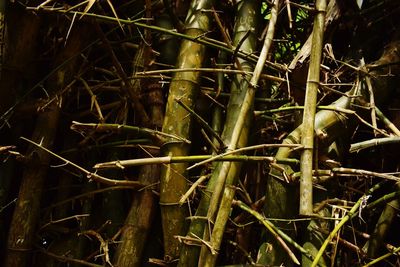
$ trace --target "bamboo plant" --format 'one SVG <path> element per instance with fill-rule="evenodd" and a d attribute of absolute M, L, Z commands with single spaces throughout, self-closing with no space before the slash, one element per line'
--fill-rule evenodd
<path fill-rule="evenodd" d="M 184 235 L 186 228 L 185 218 L 188 214 L 187 208 L 178 206 L 178 201 L 188 188 L 187 182 L 185 177 L 187 164 L 172 164 L 161 168 L 160 200 L 164 238 L 165 256 L 166 260 L 173 260 L 179 256 L 180 245 L 175 235 Z M 162 131 L 166 133 L 180 136 L 189 140 L 192 124 L 192 120 L 189 112 L 176 102 L 177 98 L 189 107 L 193 107 L 199 89 L 198 84 L 200 76 L 198 72 L 189 72 L 179 72 L 174 75 L 169 88 L 168 97 Z M 185 34 L 194 37 L 199 37 L 206 33 L 210 28 L 211 13 L 203 11 L 211 9 L 214 1 L 210 0 L 206 1 L 193 0 L 184 24 Z M 181 43 L 176 65 L 176 68 L 198 68 L 202 66 L 205 54 L 205 46 L 186 40 Z M 181 156 L 188 155 L 190 147 L 188 144 L 171 139 L 162 146 L 162 154 L 170 156 Z"/>
<path fill-rule="evenodd" d="M 207 185 L 208 190 L 203 193 L 201 201 L 196 213 L 198 219 L 194 219 L 191 224 L 187 236 L 190 237 L 196 236 L 203 237 L 208 241 L 207 234 L 211 229 L 207 229 L 208 222 L 200 217 L 207 216 L 207 220 L 213 222 L 219 205 L 220 194 L 224 187 L 225 179 L 237 177 L 240 170 L 241 164 L 237 163 L 233 164 L 224 162 L 217 164 Z M 246 114 L 239 114 L 243 105 L 243 100 L 247 92 L 246 89 L 249 86 L 247 80 L 240 76 L 236 76 L 231 88 L 231 95 L 228 106 L 228 110 L 222 137 L 224 143 L 229 144 L 231 149 L 237 146 L 245 146 L 248 138 L 250 111 Z M 249 53 L 253 52 L 256 46 L 255 33 L 257 20 L 256 13 L 258 4 L 254 1 L 242 1 L 238 6 L 233 43 L 235 45 L 242 41 L 242 49 Z M 201 265 L 205 259 L 204 256 L 200 256 L 200 251 L 199 247 L 189 245 L 182 249 L 179 266 L 196 266 L 198 262 Z M 252 70 L 252 64 L 246 61 L 239 60 L 240 67 L 244 70 Z M 243 121 L 246 124 L 237 126 L 237 117 L 244 116 Z M 238 127 L 241 131 L 240 138 L 235 140 L 232 139 L 240 137 L 237 133 Z M 252 100 L 247 104 L 251 110 Z M 250 31 L 250 35 L 246 38 L 246 34 Z M 211 198 L 208 191 L 213 192 Z M 236 133 L 236 137 L 232 136 Z"/>

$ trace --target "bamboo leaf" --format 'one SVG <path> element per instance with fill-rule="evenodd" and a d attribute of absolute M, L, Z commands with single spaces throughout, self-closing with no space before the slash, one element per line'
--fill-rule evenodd
<path fill-rule="evenodd" d="M 80 18 L 81 19 L 85 14 L 86 16 L 86 14 L 92 7 L 96 1 L 97 0 L 88 0 L 88 2 Z"/>

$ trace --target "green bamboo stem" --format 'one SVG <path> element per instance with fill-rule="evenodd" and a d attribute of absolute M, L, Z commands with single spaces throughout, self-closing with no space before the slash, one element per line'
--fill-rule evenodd
<path fill-rule="evenodd" d="M 389 120 L 377 106 L 375 106 L 375 108 L 376 114 L 381 121 L 391 130 L 392 130 L 392 132 L 398 136 L 400 136 L 400 130 Z"/>
<path fill-rule="evenodd" d="M 346 148 L 345 146 L 341 146 L 340 143 L 346 144 L 350 138 L 350 135 L 356 125 L 356 121 L 349 118 L 336 112 L 322 110 L 317 113 L 315 121 L 315 128 L 321 133 L 323 133 L 323 138 L 319 138 L 319 148 L 324 150 L 334 143 L 339 144 L 337 156 L 339 160 Z M 298 205 L 293 198 L 296 194 L 296 190 L 277 179 L 273 177 L 281 178 L 282 175 L 271 172 L 267 184 L 265 209 L 264 210 L 266 216 L 274 218 L 293 218 L 298 215 L 298 211 L 294 207 Z M 379 94 L 375 94 L 377 105 L 381 104 L 388 96 L 393 89 L 383 74 L 394 70 L 387 68 L 379 72 L 373 71 L 372 78 L 381 75 L 379 79 L 374 79 L 374 88 L 380 88 Z M 398 58 L 398 53 L 394 53 L 398 46 L 398 42 L 394 42 L 386 49 L 381 57 L 377 62 L 384 64 L 388 62 L 392 62 Z M 283 252 L 274 250 L 279 246 L 273 245 L 273 249 L 265 256 L 269 259 L 267 264 L 279 264 L 285 260 L 279 257 Z M 299 143 L 301 133 L 301 129 L 297 128 L 284 139 L 283 143 L 294 144 Z M 344 108 L 355 108 L 351 105 L 352 99 L 357 102 L 360 98 L 355 99 L 343 96 L 336 101 L 333 105 Z M 292 151 L 286 148 L 280 148 L 276 154 L 276 157 L 283 157 L 285 158 L 293 156 Z M 349 94 L 350 97 L 356 95 L 361 97 L 366 94 L 356 86 L 354 91 Z M 293 171 L 290 166 L 283 166 L 287 174 L 291 175 Z M 287 224 L 281 226 L 294 233 L 294 227 Z M 399 177 L 382 177 L 384 180 L 388 178 L 397 181 Z M 258 253 L 265 253 L 261 249 Z M 370 175 L 364 172 L 364 175 Z M 375 173 L 370 176 L 376 176 Z M 377 175 L 382 176 L 382 174 Z"/>
<path fill-rule="evenodd" d="M 289 248 L 284 241 L 292 245 L 303 254 L 306 256 L 311 258 L 311 256 L 308 252 L 307 250 L 306 250 L 294 240 L 287 235 L 277 227 L 274 225 L 262 215 L 256 211 L 252 209 L 240 201 L 234 201 L 232 204 L 237 206 L 243 210 L 247 212 L 253 216 L 262 223 L 273 236 L 277 239 L 279 238 L 279 242 L 288 254 L 289 256 L 295 264 L 300 265 L 300 263 L 293 252 Z"/>
<path fill-rule="evenodd" d="M 254 115 L 256 116 L 260 116 L 260 115 L 273 113 L 286 112 L 301 110 L 304 110 L 304 106 L 285 106 L 287 107 L 282 107 L 274 109 L 267 110 L 261 111 L 254 111 Z M 355 111 L 353 110 L 343 108 L 332 105 L 325 106 L 321 105 L 316 107 L 317 110 L 329 110 L 343 113 L 347 114 L 351 114 L 351 115 L 355 113 Z"/>
<path fill-rule="evenodd" d="M 224 179 L 219 177 L 223 176 L 220 171 L 227 172 L 222 168 L 226 168 L 226 164 L 222 163 L 213 164 L 213 171 L 210 179 L 207 185 L 207 190 L 202 193 L 202 197 L 199 205 L 196 211 L 196 217 L 206 218 L 209 220 L 194 219 L 191 223 L 187 237 L 197 236 L 208 242 L 210 230 L 208 222 L 214 218 L 207 217 L 211 209 L 217 209 L 219 198 L 216 202 L 211 203 L 209 192 L 217 192 L 218 195 L 222 190 Z M 256 52 L 257 38 L 257 19 L 255 15 L 259 14 L 259 2 L 252 0 L 250 1 L 241 1 L 237 6 L 237 16 L 234 29 L 233 46 L 237 46 L 241 43 L 240 48 L 250 54 Z M 229 103 L 228 103 L 225 123 L 222 138 L 227 145 L 231 142 L 233 133 L 248 86 L 248 80 L 244 79 L 243 75 L 238 74 L 233 77 L 233 82 L 231 83 Z M 198 256 L 207 252 L 205 249 L 194 246 L 184 246 L 181 253 L 179 265 L 183 267 L 190 266 L 202 266 L 205 256 Z M 246 147 L 248 136 L 250 129 L 251 114 L 249 113 L 245 122 L 239 142 L 239 147 Z M 241 162 L 232 162 L 231 166 L 228 172 L 228 176 L 236 176 L 240 170 L 241 166 Z M 239 58 L 239 63 L 243 71 L 253 71 L 253 64 L 248 60 Z"/>
<path fill-rule="evenodd" d="M 350 174 L 355 175 L 361 175 L 367 177 L 375 177 L 393 181 L 400 182 L 400 177 L 398 177 L 394 175 L 382 173 L 374 172 L 366 170 L 361 169 L 347 168 L 341 167 L 339 168 L 333 168 L 330 170 L 314 170 L 313 173 L 317 176 L 329 176 L 331 177 L 335 175 L 339 175 L 343 174 L 348 175 Z M 291 177 L 293 181 L 296 181 L 296 177 L 297 178 L 301 175 L 300 171 L 299 173 L 292 173 Z"/>
<path fill-rule="evenodd" d="M 266 103 L 286 103 L 290 102 L 290 99 L 282 98 L 277 98 L 279 99 L 273 98 L 266 98 L 256 97 L 255 100 L 255 102 Z M 202 89 L 202 92 L 209 95 L 214 96 L 218 94 L 216 92 L 204 89 Z M 217 95 L 220 97 L 229 97 L 232 95 L 229 93 L 222 92 Z"/>
<path fill-rule="evenodd" d="M 253 150 L 263 149 L 276 147 L 281 148 L 283 147 L 291 149 L 297 149 L 302 148 L 301 145 L 295 144 L 258 144 L 260 145 L 255 145 L 231 150 L 208 158 L 192 165 L 192 166 L 188 167 L 187 170 L 190 170 L 194 168 L 205 164 L 214 161 L 216 161 L 226 156 L 237 153 L 240 153 Z"/>
<path fill-rule="evenodd" d="M 395 248 L 394 250 L 387 253 L 379 257 L 364 265 L 362 266 L 364 267 L 368 267 L 373 265 L 389 257 L 398 253 L 399 251 L 400 253 L 400 247 Z"/>
<path fill-rule="evenodd" d="M 277 173 L 274 169 L 272 169 L 267 181 L 266 196 L 266 200 L 264 208 L 264 212 L 268 218 L 292 219 L 298 216 L 298 189 L 292 186 L 288 186 L 287 183 L 282 181 L 284 178 L 281 173 Z M 348 138 L 347 134 L 342 131 L 345 130 L 349 132 L 354 128 L 354 120 L 347 120 L 348 116 L 344 113 L 328 110 L 321 110 L 316 114 L 315 123 L 316 132 L 325 133 L 323 139 L 318 140 L 320 149 L 328 147 L 334 142 L 343 142 Z M 260 248 L 259 252 L 263 261 L 258 263 L 273 265 L 283 263 L 289 263 L 285 258 L 281 256 L 284 252 L 280 248 L 273 240 L 267 237 L 266 242 L 274 248 L 267 253 Z M 301 139 L 301 125 L 293 131 L 283 140 L 282 144 L 299 144 Z M 332 106 L 347 110 L 350 106 L 352 97 L 343 96 L 330 105 Z M 296 157 L 296 152 L 286 147 L 280 147 L 275 156 L 278 158 Z M 293 223 L 279 223 L 278 226 L 285 230 L 286 233 L 294 238 L 295 231 L 295 227 Z M 296 182 L 296 177 L 291 166 L 287 165 L 281 165 L 287 175 L 290 182 Z M 343 150 L 339 145 L 339 154 Z M 354 95 L 354 92 L 350 92 L 350 95 Z"/>
<path fill-rule="evenodd" d="M 360 175 L 376 177 L 388 180 L 392 180 L 398 182 L 400 182 L 400 178 L 396 176 L 390 174 L 386 174 L 382 173 L 374 172 L 366 170 L 349 168 L 345 168 L 341 167 L 342 168 L 333 168 L 332 171 L 333 173 L 344 174 L 349 174 Z"/>
<path fill-rule="evenodd" d="M 221 136 L 223 131 L 223 109 L 224 107 L 218 105 L 214 105 L 212 109 L 212 112 L 211 127 L 215 133 L 216 132 L 218 136 Z M 218 99 L 220 95 L 224 88 L 225 82 L 224 74 L 222 73 L 217 73 L 216 76 L 216 86 L 215 99 Z M 219 52 L 218 54 L 217 61 L 217 65 L 220 64 L 225 64 L 227 61 L 227 53 L 223 52 Z M 219 142 L 217 138 L 213 138 L 213 142 L 214 146 L 220 149 Z M 225 149 L 225 144 L 224 147 Z"/>
<path fill-rule="evenodd" d="M 251 76 L 252 72 L 234 69 L 229 69 L 207 68 L 187 68 L 185 69 L 166 69 L 149 71 L 137 72 L 131 78 L 135 79 L 140 78 L 145 78 L 149 76 L 150 76 L 168 73 L 183 72 L 192 71 L 208 73 L 216 73 L 237 74 L 242 74 L 246 76 Z M 267 74 L 261 74 L 261 78 L 277 82 L 286 82 L 286 79 Z"/>
<path fill-rule="evenodd" d="M 119 244 L 114 257 L 114 265 L 122 267 L 139 267 L 146 261 L 144 251 L 151 235 L 151 229 L 157 209 L 157 205 L 158 197 L 154 194 L 153 189 L 159 182 L 161 165 L 145 165 L 140 168 L 138 177 L 138 181 L 144 184 L 144 188 L 133 195 L 132 202 L 124 224 Z M 160 129 L 162 126 L 164 114 L 162 86 L 158 84 L 156 80 L 152 79 L 145 80 L 136 80 L 136 86 L 142 89 L 142 93 L 150 93 L 144 99 L 148 104 L 147 109 L 149 113 L 150 123 L 153 128 Z M 154 53 L 147 43 L 152 43 L 151 36 L 147 30 L 146 41 L 143 41 L 135 55 L 133 62 L 134 66 L 133 71 L 133 75 L 139 72 L 156 66 L 151 66 L 151 53 Z M 176 40 L 170 38 L 166 40 L 162 46 L 154 39 L 153 44 L 156 44 L 156 48 L 163 56 L 158 59 L 164 63 L 174 63 L 177 55 L 176 48 L 171 52 L 170 47 L 176 45 Z M 170 20 L 159 18 L 156 23 L 161 24 L 167 28 L 173 28 Z M 160 151 L 157 149 L 152 149 L 147 152 L 154 156 L 158 156 Z M 147 17 L 151 16 L 149 8 L 151 1 L 146 0 Z M 163 37 L 160 36 L 158 41 Z"/>
<path fill-rule="evenodd" d="M 326 0 L 316 0 L 316 11 L 318 12 L 315 16 L 314 21 L 314 25 L 312 37 L 312 44 L 310 61 L 307 81 L 305 101 L 303 117 L 301 141 L 303 148 L 300 161 L 300 170 L 302 174 L 300 181 L 300 206 L 299 211 L 300 215 L 307 216 L 313 214 L 313 201 L 312 178 L 314 147 L 314 131 L 315 119 L 317 100 L 317 96 L 320 79 L 320 66 L 322 53 L 323 43 L 324 25 L 327 2 Z"/>
<path fill-rule="evenodd" d="M 394 199 L 394 198 L 398 198 L 400 195 L 400 190 L 393 192 L 385 195 L 374 201 L 368 204 L 365 209 L 369 210 L 374 208 L 380 205 L 388 202 Z"/>
<path fill-rule="evenodd" d="M 371 113 L 371 121 L 373 126 L 376 127 L 377 127 L 376 114 L 376 108 L 375 101 L 374 92 L 372 84 L 371 79 L 367 74 L 365 77 L 365 82 L 368 89 L 369 97 L 369 105 Z M 363 57 L 361 60 L 361 67 L 360 67 L 363 71 L 367 72 L 367 70 L 365 67 L 365 62 Z M 376 132 L 374 132 L 374 133 L 376 137 Z"/>
<path fill-rule="evenodd" d="M 400 141 L 400 136 L 396 137 L 389 137 L 372 139 L 361 142 L 356 143 L 352 144 L 349 150 L 350 153 L 358 152 L 361 150 L 376 146 L 391 144 L 399 143 Z"/>
<path fill-rule="evenodd" d="M 360 122 L 371 128 L 375 131 L 385 136 L 389 136 L 387 133 L 369 123 L 359 115 L 358 115 L 356 111 L 338 106 L 333 105 L 329 105 L 327 106 L 317 106 L 316 109 L 319 110 L 328 110 L 351 115 L 355 116 Z M 275 109 L 268 110 L 262 111 L 256 111 L 254 112 L 255 116 L 259 116 L 259 115 L 271 113 L 286 112 L 297 110 L 304 110 L 304 106 L 290 106 L 288 107 L 283 107 Z M 347 98 L 347 95 L 343 97 Z"/>
<path fill-rule="evenodd" d="M 231 167 L 231 162 L 224 162 L 219 173 L 218 181 L 210 201 L 210 207 L 207 216 L 212 221 L 216 214 L 216 219 L 214 227 L 212 231 L 210 242 L 212 247 L 217 250 L 218 250 L 221 244 L 225 226 L 229 216 L 233 199 L 235 192 L 235 186 L 230 186 L 235 184 L 237 179 L 237 175 L 228 175 L 229 170 Z M 252 109 L 254 101 L 257 85 L 264 66 L 264 63 L 270 50 L 275 32 L 275 27 L 278 15 L 279 8 L 281 1 L 279 0 L 275 0 L 271 12 L 271 20 L 270 18 L 268 29 L 259 58 L 254 70 L 253 75 L 248 85 L 246 93 L 235 125 L 233 129 L 231 138 L 228 146 L 227 151 L 231 151 L 236 149 L 245 121 Z M 205 254 L 204 266 L 215 266 L 217 255 L 207 252 Z M 218 204 L 220 199 L 221 206 L 218 211 Z M 204 246 L 201 250 L 205 251 Z"/>
<path fill-rule="evenodd" d="M 192 155 L 190 156 L 170 156 L 158 157 L 135 159 L 114 161 L 101 163 L 97 163 L 93 168 L 96 169 L 110 169 L 121 168 L 145 165 L 152 164 L 164 164 L 185 163 L 198 162 L 207 159 L 213 158 L 213 155 Z M 287 159 L 282 159 L 266 156 L 258 156 L 236 155 L 226 155 L 222 157 L 218 157 L 215 161 L 221 161 L 244 162 L 255 162 L 264 161 L 274 163 L 278 163 L 291 164 L 295 165 L 299 163 L 299 160 Z"/>
<path fill-rule="evenodd" d="M 188 187 L 186 177 L 185 179 L 187 163 L 175 163 L 161 166 L 160 185 L 160 200 L 164 242 L 164 252 L 166 260 L 171 260 L 175 259 L 179 256 L 180 248 L 179 240 L 174 237 L 185 235 L 186 227 L 185 218 L 187 217 L 188 211 L 186 206 L 179 206 L 178 203 L 182 195 L 187 191 Z M 192 115 L 175 101 L 179 99 L 184 103 L 191 108 L 194 106 L 199 89 L 198 83 L 200 78 L 200 72 L 176 72 L 170 84 L 168 99 L 162 130 L 164 132 L 171 135 L 180 136 L 186 139 L 190 139 L 192 124 Z M 190 36 L 190 40 L 187 39 L 182 42 L 176 65 L 176 69 L 195 68 L 200 68 L 203 63 L 206 47 L 202 44 L 190 41 L 200 38 L 209 31 L 211 18 L 211 12 L 203 12 L 203 10 L 210 10 L 214 3 L 213 0 L 200 1 L 198 0 L 192 0 L 185 22 L 185 36 Z M 189 145 L 170 138 L 162 147 L 162 154 L 166 156 L 187 156 L 191 150 Z M 148 26 L 148 28 L 159 28 L 152 26 Z"/>
<path fill-rule="evenodd" d="M 322 245 L 315 257 L 311 265 L 311 267 L 315 267 L 318 263 L 323 254 L 331 240 L 335 237 L 337 233 L 342 227 L 346 222 L 358 214 L 359 208 L 361 204 L 365 197 L 365 195 L 363 195 L 355 204 L 346 215 L 341 220 L 330 233 Z M 367 195 L 371 195 L 371 194 L 382 186 L 383 182 L 376 184 L 373 188 L 369 189 Z"/>

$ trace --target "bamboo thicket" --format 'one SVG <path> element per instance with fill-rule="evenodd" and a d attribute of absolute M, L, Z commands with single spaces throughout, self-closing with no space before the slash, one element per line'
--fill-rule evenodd
<path fill-rule="evenodd" d="M 399 190 L 400 64 L 400 13 L 397 0 L 342 1 L 336 0 L 257 1 L 253 0 L 228 1 L 196 0 L 83 1 L 45 0 L 39 1 L 0 1 L 0 227 L 0 265 L 26 267 L 89 266 L 308 266 L 397 265 L 400 242 L 397 237 Z"/>

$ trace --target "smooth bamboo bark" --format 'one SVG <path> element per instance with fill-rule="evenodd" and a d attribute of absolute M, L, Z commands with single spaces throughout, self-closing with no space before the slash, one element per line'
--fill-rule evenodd
<path fill-rule="evenodd" d="M 327 1 L 325 0 L 316 0 L 316 7 L 317 13 L 314 20 L 314 24 L 312 42 L 312 47 L 309 68 L 307 83 L 303 117 L 301 143 L 303 146 L 303 151 L 301 157 L 300 169 L 301 173 L 300 184 L 300 204 L 299 213 L 306 216 L 312 214 L 313 202 L 312 178 L 314 145 L 314 127 L 318 89 L 320 80 L 320 66 L 322 54 L 325 16 Z"/>
<path fill-rule="evenodd" d="M 241 48 L 244 52 L 252 53 L 256 48 L 256 28 L 257 20 L 254 16 L 256 12 L 258 4 L 254 1 L 242 1 L 238 6 L 238 17 L 235 26 L 235 34 L 233 44 L 236 45 L 241 41 L 243 41 Z M 231 87 L 231 96 L 229 100 L 227 111 L 227 116 L 222 136 L 223 141 L 226 143 L 231 140 L 243 100 L 246 94 L 246 89 L 249 83 L 239 75 L 235 77 Z M 219 163 L 213 166 L 215 168 L 207 185 L 207 189 L 203 192 L 200 204 L 196 212 L 196 216 L 202 217 L 206 216 L 210 205 L 210 193 L 215 191 L 223 163 Z M 185 245 L 182 249 L 179 262 L 179 266 L 198 266 L 200 247 L 191 245 Z M 188 237 L 199 236 L 203 236 L 204 230 L 207 224 L 207 220 L 201 219 L 193 219 L 188 232 Z M 250 125 L 250 120 L 245 120 L 245 124 L 242 131 L 241 137 L 238 144 L 242 147 L 246 146 L 248 133 Z M 241 163 L 232 163 L 228 173 L 228 177 L 237 175 L 240 171 Z M 239 61 L 242 69 L 250 71 L 254 68 L 251 63 L 240 59 Z M 241 40 L 248 34 L 247 40 Z M 250 114 L 248 114 L 248 119 L 250 119 Z"/>
<path fill-rule="evenodd" d="M 241 135 L 240 138 L 247 138 L 249 131 L 247 123 L 242 125 L 241 118 L 252 119 L 248 115 L 249 111 L 252 110 L 254 104 L 255 90 L 260 75 L 262 71 L 263 62 L 266 60 L 266 57 L 269 52 L 275 32 L 275 26 L 277 19 L 281 0 L 275 0 L 274 5 L 271 10 L 271 18 L 269 22 L 268 30 L 264 41 L 264 45 L 261 52 L 259 60 L 256 66 L 251 79 L 250 84 L 246 92 L 247 83 L 245 83 L 245 87 L 246 94 L 242 105 L 240 111 L 238 119 L 233 130 L 231 139 L 229 142 L 228 151 L 231 149 L 235 149 L 238 143 L 235 134 L 240 126 L 242 129 L 238 131 Z M 237 170 L 225 178 L 225 183 L 222 194 L 218 210 L 216 215 L 210 214 L 210 210 L 214 207 L 211 201 L 208 218 L 212 220 L 216 216 L 215 222 L 210 241 L 212 248 L 218 251 L 221 245 L 226 223 L 229 217 L 232 203 L 235 194 L 237 181 L 239 174 L 239 170 Z M 210 250 L 203 246 L 200 261 L 205 263 L 201 266 L 215 266 L 217 257 L 217 254 L 211 253 Z M 232 163 L 225 163 L 224 161 L 223 166 L 227 165 L 229 169 Z M 243 129 L 247 129 L 246 133 Z"/>
<path fill-rule="evenodd" d="M 185 176 L 187 164 L 174 164 L 161 168 L 160 200 L 164 240 L 165 254 L 165 259 L 170 260 L 178 258 L 180 245 L 175 235 L 184 235 L 186 228 L 185 220 L 187 215 L 187 206 L 180 207 L 178 204 L 179 199 L 187 190 L 187 182 Z M 190 107 L 193 107 L 198 90 L 198 81 L 200 77 L 198 72 L 179 72 L 174 75 L 170 85 L 168 99 L 162 131 L 169 134 L 173 134 L 190 140 L 191 121 L 191 117 L 189 112 L 179 105 L 175 100 L 178 99 Z M 203 10 L 210 10 L 214 2 L 213 0 L 193 0 L 185 22 L 185 34 L 196 37 L 204 34 L 208 31 L 210 23 L 210 12 L 203 12 Z M 202 66 L 205 54 L 205 46 L 186 40 L 182 42 L 176 66 L 178 68 L 197 68 Z M 162 154 L 170 156 L 181 156 L 188 155 L 190 146 L 187 144 L 171 139 L 162 148 Z"/>
<path fill-rule="evenodd" d="M 152 186 L 139 192 L 134 193 L 132 204 L 122 229 L 121 242 L 116 252 L 115 261 L 114 266 L 122 267 L 135 266 L 142 266 L 142 255 L 149 233 L 155 213 L 156 203 L 156 197 L 152 191 Z M 141 168 L 139 176 L 139 181 L 140 181 L 147 185 L 155 184 L 158 180 L 160 167 L 157 165 L 149 165 Z"/>
<path fill-rule="evenodd" d="M 123 227 L 121 238 L 121 242 L 117 249 L 115 259 L 115 266 L 123 267 L 134 266 L 142 266 L 143 258 L 143 252 L 149 236 L 157 205 L 157 199 L 153 191 L 152 185 L 157 183 L 160 177 L 160 164 L 144 166 L 140 169 L 139 177 L 139 181 L 148 186 L 143 190 L 134 193 L 132 204 Z M 162 88 L 160 84 L 155 81 L 150 80 L 150 82 L 145 82 L 143 87 L 148 93 L 147 101 L 150 107 L 149 117 L 151 125 L 158 129 L 162 127 L 163 119 L 163 105 Z M 170 49 L 176 42 L 176 40 L 169 38 L 159 45 L 158 49 L 163 57 L 159 60 L 164 63 L 173 63 L 176 58 L 175 49 Z M 165 28 L 173 28 L 168 19 L 162 18 L 155 21 Z M 145 53 L 140 53 L 142 57 L 135 60 L 145 61 L 143 57 Z M 151 156 L 157 156 L 160 152 L 154 151 Z M 147 49 L 143 43 L 139 49 Z"/>

